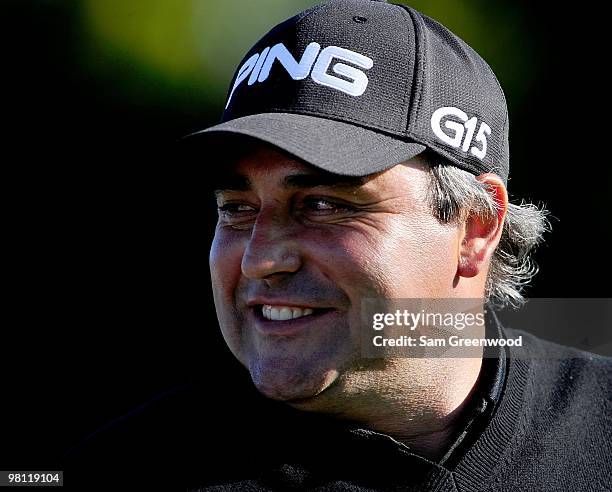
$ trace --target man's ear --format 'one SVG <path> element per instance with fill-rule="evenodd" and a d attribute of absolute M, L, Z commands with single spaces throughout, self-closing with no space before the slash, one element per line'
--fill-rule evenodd
<path fill-rule="evenodd" d="M 479 182 L 484 183 L 497 204 L 497 212 L 489 217 L 483 217 L 471 212 L 465 219 L 463 237 L 459 249 L 459 261 L 457 275 L 468 278 L 477 276 L 486 269 L 490 259 L 500 240 L 508 207 L 508 197 L 506 188 L 500 177 L 490 172 L 476 177 Z"/>

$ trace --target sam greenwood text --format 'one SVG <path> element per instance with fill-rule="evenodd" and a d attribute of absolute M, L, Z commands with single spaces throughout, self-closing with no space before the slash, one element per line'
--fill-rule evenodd
<path fill-rule="evenodd" d="M 515 346 L 522 347 L 522 336 L 517 337 L 516 339 L 463 338 L 456 335 L 452 335 L 447 338 L 433 338 L 423 335 L 418 337 L 402 336 L 395 338 L 386 338 L 380 335 L 373 336 L 373 345 L 377 347 L 382 347 L 386 346 L 393 347 L 458 347 Z"/>

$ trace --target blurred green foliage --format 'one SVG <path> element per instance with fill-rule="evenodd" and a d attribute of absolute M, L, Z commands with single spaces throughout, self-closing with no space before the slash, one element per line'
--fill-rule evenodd
<path fill-rule="evenodd" d="M 132 104 L 189 111 L 200 110 L 212 113 L 220 111 L 229 82 L 239 62 L 251 45 L 275 24 L 316 3 L 312 0 L 225 0 L 216 2 L 208 0 L 83 0 L 80 4 L 80 64 L 118 98 L 128 101 Z M 532 80 L 533 66 L 529 35 L 520 11 L 509 2 L 489 0 L 414 0 L 407 3 L 444 24 L 465 40 L 487 60 L 498 76 L 511 104 L 518 103 Z"/>

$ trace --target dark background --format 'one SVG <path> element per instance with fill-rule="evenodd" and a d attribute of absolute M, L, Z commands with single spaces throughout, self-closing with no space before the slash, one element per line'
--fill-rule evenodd
<path fill-rule="evenodd" d="M 52 466 L 58 453 L 104 423 L 167 388 L 197 378 L 223 378 L 237 369 L 218 332 L 210 291 L 207 261 L 214 214 L 204 190 L 207 176 L 221 165 L 219 157 L 203 152 L 199 165 L 179 162 L 172 142 L 182 135 L 214 123 L 220 114 L 227 85 L 244 52 L 267 28 L 314 2 L 304 0 L 164 1 L 99 0 L 65 1 L 3 0 L 2 5 L 3 230 L 5 286 L 2 355 L 2 469 Z M 606 17 L 591 10 L 561 8 L 560 3 L 488 0 L 422 1 L 410 3 L 450 27 L 483 55 L 497 74 L 509 102 L 511 150 L 510 196 L 545 203 L 552 213 L 554 230 L 536 256 L 541 270 L 528 293 L 532 297 L 610 297 L 610 222 L 609 91 Z"/>

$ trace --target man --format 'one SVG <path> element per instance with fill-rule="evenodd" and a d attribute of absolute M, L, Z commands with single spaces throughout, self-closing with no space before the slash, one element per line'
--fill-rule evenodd
<path fill-rule="evenodd" d="M 255 391 L 243 387 L 244 405 L 226 406 L 218 387 L 202 387 L 149 414 L 127 432 L 121 427 L 97 449 L 112 449 L 113 463 L 143 463 L 143 475 L 164 476 L 163 469 L 182 470 L 176 481 L 185 480 L 193 490 L 568 490 L 605 490 L 611 482 L 609 408 L 610 360 L 545 342 L 525 333 L 504 329 L 487 306 L 521 303 L 520 289 L 534 273 L 529 256 L 547 226 L 543 210 L 510 204 L 506 188 L 509 170 L 508 117 L 504 95 L 491 69 L 470 47 L 441 25 L 408 7 L 370 0 L 332 0 L 313 7 L 271 29 L 246 55 L 231 82 L 222 123 L 186 138 L 185 145 L 196 152 L 216 150 L 222 159 L 213 183 L 219 214 L 210 260 L 212 287 L 220 328 L 231 353 L 246 368 Z M 366 355 L 364 308 L 371 299 L 387 309 L 397 300 L 451 300 L 481 299 L 474 314 L 487 316 L 475 333 L 489 339 L 522 341 L 522 351 L 501 344 L 459 355 L 397 356 L 383 349 L 372 358 Z"/>

